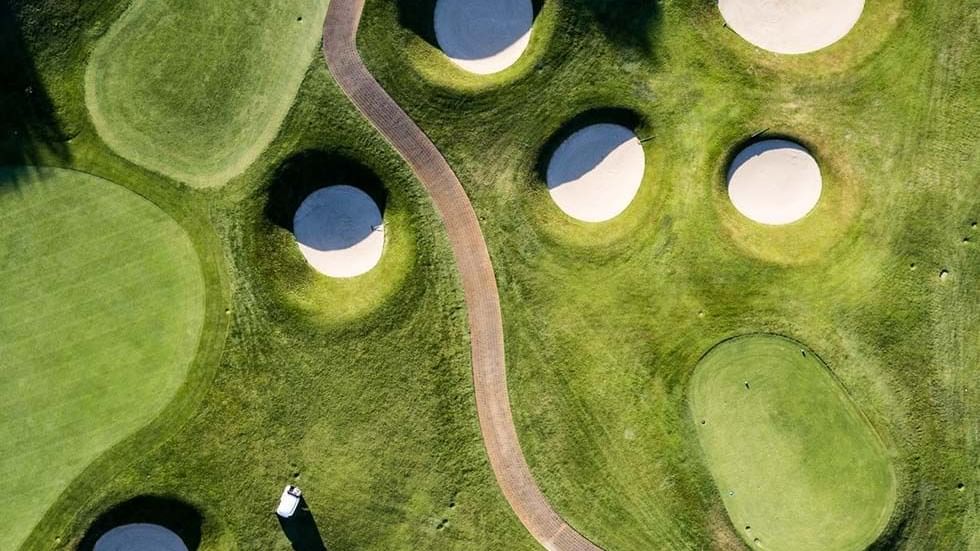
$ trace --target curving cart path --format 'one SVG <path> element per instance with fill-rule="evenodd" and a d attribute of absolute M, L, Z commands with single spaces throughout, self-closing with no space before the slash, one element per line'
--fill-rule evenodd
<path fill-rule="evenodd" d="M 365 0 L 331 0 L 324 25 L 323 53 L 330 71 L 348 97 L 408 163 L 429 194 L 445 226 L 463 285 L 470 329 L 473 378 L 480 426 L 490 463 L 503 494 L 525 527 L 545 549 L 560 551 L 601 550 L 565 522 L 553 509 L 533 479 L 520 447 L 511 412 L 507 384 L 502 322 L 497 285 L 489 254 L 475 213 L 459 181 L 444 158 L 423 132 L 383 89 L 365 67 L 356 48 L 356 33 Z"/>

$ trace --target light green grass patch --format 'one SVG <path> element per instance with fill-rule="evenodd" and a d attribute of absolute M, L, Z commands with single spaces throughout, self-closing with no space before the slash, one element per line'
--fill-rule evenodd
<path fill-rule="evenodd" d="M 327 0 L 267 2 L 221 0 L 205 2 L 134 2 L 95 47 L 85 74 L 86 103 L 98 133 L 117 153 L 140 165 L 198 187 L 218 186 L 244 171 L 272 141 L 292 103 L 321 36 Z"/>
<path fill-rule="evenodd" d="M 737 532 L 755 548 L 777 550 L 859 550 L 872 543 L 889 520 L 896 494 L 895 474 L 881 439 L 817 356 L 795 341 L 772 335 L 756 335 L 729 340 L 712 349 L 700 362 L 691 381 L 690 406 L 707 464 Z"/>
<path fill-rule="evenodd" d="M 15 549 L 67 485 L 99 455 L 154 418 L 177 391 L 196 352 L 204 316 L 204 286 L 198 260 L 188 236 L 176 222 L 150 202 L 105 180 L 75 171 L 57 169 L 29 172 L 25 169 L 0 169 L 0 348 L 0 503 L 0 549 Z"/>

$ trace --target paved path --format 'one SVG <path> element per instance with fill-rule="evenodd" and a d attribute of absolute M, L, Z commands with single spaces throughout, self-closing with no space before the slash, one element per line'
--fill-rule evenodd
<path fill-rule="evenodd" d="M 494 272 L 476 215 L 459 181 L 444 158 L 423 132 L 389 96 L 366 69 L 356 49 L 355 37 L 365 0 L 331 0 L 324 27 L 323 52 L 329 69 L 343 90 L 362 113 L 384 136 L 408 163 L 429 194 L 446 228 L 463 285 L 471 338 L 473 378 L 480 426 L 490 463 L 502 492 L 523 524 L 543 547 L 557 551 L 600 550 L 569 526 L 553 509 L 534 481 L 520 447 L 511 412 L 507 386 L 501 312 Z"/>

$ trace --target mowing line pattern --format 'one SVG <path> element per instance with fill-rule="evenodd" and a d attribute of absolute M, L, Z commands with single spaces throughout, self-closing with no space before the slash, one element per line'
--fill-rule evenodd
<path fill-rule="evenodd" d="M 363 64 L 356 47 L 356 35 L 365 0 L 333 0 L 329 5 L 324 26 L 323 53 L 330 71 L 346 95 L 407 162 L 430 196 L 446 229 L 463 285 L 471 339 L 472 367 L 479 422 L 492 469 L 503 494 L 520 520 L 537 541 L 547 549 L 558 551 L 596 550 L 600 549 L 565 522 L 554 510 L 535 482 L 521 450 L 510 407 L 506 373 L 501 310 L 494 271 L 477 217 L 460 182 L 442 155 L 424 133 L 384 90 Z"/>

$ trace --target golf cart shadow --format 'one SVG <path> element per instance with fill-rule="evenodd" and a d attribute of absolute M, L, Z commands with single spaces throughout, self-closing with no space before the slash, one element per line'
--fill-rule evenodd
<path fill-rule="evenodd" d="M 300 497 L 300 503 L 294 514 L 288 518 L 276 516 L 284 533 L 290 542 L 294 551 L 327 551 L 317 526 L 316 521 L 304 497 Z"/>

